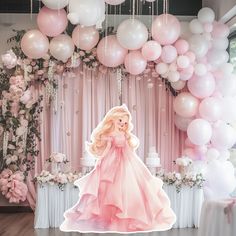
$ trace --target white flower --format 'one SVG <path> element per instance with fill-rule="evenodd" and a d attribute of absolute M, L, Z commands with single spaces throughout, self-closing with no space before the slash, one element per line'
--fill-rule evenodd
<path fill-rule="evenodd" d="M 26 132 L 25 127 L 21 126 L 20 127 L 16 129 L 16 135 L 18 136 L 22 136 L 25 132 L 25 130 Z"/>
<path fill-rule="evenodd" d="M 17 64 L 17 57 L 13 51 L 11 50 L 8 51 L 4 54 L 1 56 L 3 64 L 9 69 L 10 69 L 14 68 Z"/>
<path fill-rule="evenodd" d="M 57 163 L 61 163 L 66 161 L 66 157 L 65 154 L 59 153 L 53 153 L 50 157 L 51 161 Z"/>

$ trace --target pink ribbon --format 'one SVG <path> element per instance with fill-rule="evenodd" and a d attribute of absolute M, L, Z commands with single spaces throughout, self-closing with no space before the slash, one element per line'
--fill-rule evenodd
<path fill-rule="evenodd" d="M 228 202 L 228 204 L 224 209 L 224 214 L 228 216 L 227 217 L 228 224 L 231 224 L 232 222 L 233 208 L 236 203 L 236 197 L 234 200 L 233 198 L 229 204 Z"/>

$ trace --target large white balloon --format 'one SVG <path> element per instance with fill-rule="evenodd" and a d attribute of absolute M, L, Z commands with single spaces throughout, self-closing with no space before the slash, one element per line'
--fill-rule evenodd
<path fill-rule="evenodd" d="M 124 20 L 118 27 L 117 32 L 117 38 L 119 43 L 125 48 L 131 50 L 136 50 L 141 48 L 147 40 L 148 38 L 148 31 L 146 26 L 140 21 L 136 19 L 126 19 L 128 20 Z"/>
<path fill-rule="evenodd" d="M 72 24 L 78 24 L 78 23 L 84 26 L 92 26 L 98 24 L 100 24 L 105 18 L 105 4 L 104 0 L 70 0 L 69 3 L 69 11 L 68 18 Z"/>
<path fill-rule="evenodd" d="M 192 51 L 195 53 L 196 57 L 200 58 L 205 56 L 207 54 L 208 50 L 208 42 L 205 37 L 197 34 L 195 35 L 194 35 L 189 39 L 190 49 Z"/>
<path fill-rule="evenodd" d="M 61 9 L 67 6 L 69 2 L 69 0 L 42 0 L 43 4 L 47 7 L 51 9 L 52 9 L 56 10 Z"/>
<path fill-rule="evenodd" d="M 207 58 L 209 63 L 214 67 L 218 67 L 227 62 L 229 58 L 229 55 L 227 51 L 223 50 L 215 49 L 211 49 L 207 54 Z"/>
<path fill-rule="evenodd" d="M 223 110 L 222 115 L 222 120 L 223 120 L 228 123 L 232 123 L 236 121 L 236 108 L 235 110 L 236 105 L 236 101 L 235 97 L 225 97 L 221 99 L 222 107 Z"/>
<path fill-rule="evenodd" d="M 202 23 L 197 19 L 193 19 L 190 23 L 189 25 L 190 29 L 193 34 L 199 34 L 203 33 L 204 30 L 203 27 Z"/>
<path fill-rule="evenodd" d="M 216 38 L 212 40 L 212 47 L 220 50 L 226 50 L 228 48 L 229 40 L 226 38 Z"/>
<path fill-rule="evenodd" d="M 230 194 L 231 193 L 232 193 L 236 186 L 236 180 L 234 174 L 234 168 L 231 162 L 227 161 L 214 160 L 207 164 L 205 179 L 206 179 L 205 187 L 204 188 L 204 192 L 207 199 L 217 199 L 228 198 Z"/>
<path fill-rule="evenodd" d="M 211 23 L 213 22 L 215 18 L 215 14 L 213 10 L 211 8 L 205 7 L 201 9 L 200 10 L 198 13 L 198 18 L 200 22 L 205 23 Z"/>
<path fill-rule="evenodd" d="M 231 97 L 236 95 L 236 76 L 234 75 L 229 75 L 225 78 L 217 79 L 216 82 L 216 86 L 218 90 L 223 96 L 227 97 Z"/>

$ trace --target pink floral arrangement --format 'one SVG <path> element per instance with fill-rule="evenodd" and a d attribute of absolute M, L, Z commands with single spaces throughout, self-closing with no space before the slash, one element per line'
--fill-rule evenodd
<path fill-rule="evenodd" d="M 8 199 L 10 203 L 18 203 L 21 201 L 25 201 L 26 199 L 27 194 L 28 190 L 27 186 L 24 182 L 24 176 L 22 172 L 18 171 L 14 173 L 9 169 L 5 169 L 1 172 L 0 177 L 0 190 L 4 196 Z"/>

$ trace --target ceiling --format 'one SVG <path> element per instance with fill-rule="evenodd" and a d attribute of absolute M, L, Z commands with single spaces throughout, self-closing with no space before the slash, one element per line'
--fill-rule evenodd
<path fill-rule="evenodd" d="M 195 16 L 199 10 L 202 6 L 202 0 L 169 0 L 169 13 L 174 15 Z M 31 0 L 0 0 L 0 13 L 31 13 Z M 163 13 L 163 0 L 156 0 L 155 3 L 146 2 L 143 0 L 136 0 L 136 10 L 135 14 L 146 15 L 152 15 L 152 14 L 156 15 L 158 10 L 158 14 Z M 133 0 L 127 0 L 119 6 L 114 6 L 108 5 L 108 14 L 117 14 L 128 15 L 132 14 L 132 4 Z M 43 5 L 40 0 L 32 0 L 33 9 L 33 13 L 38 13 L 39 9 Z M 158 7 L 157 5 L 158 2 Z"/>

